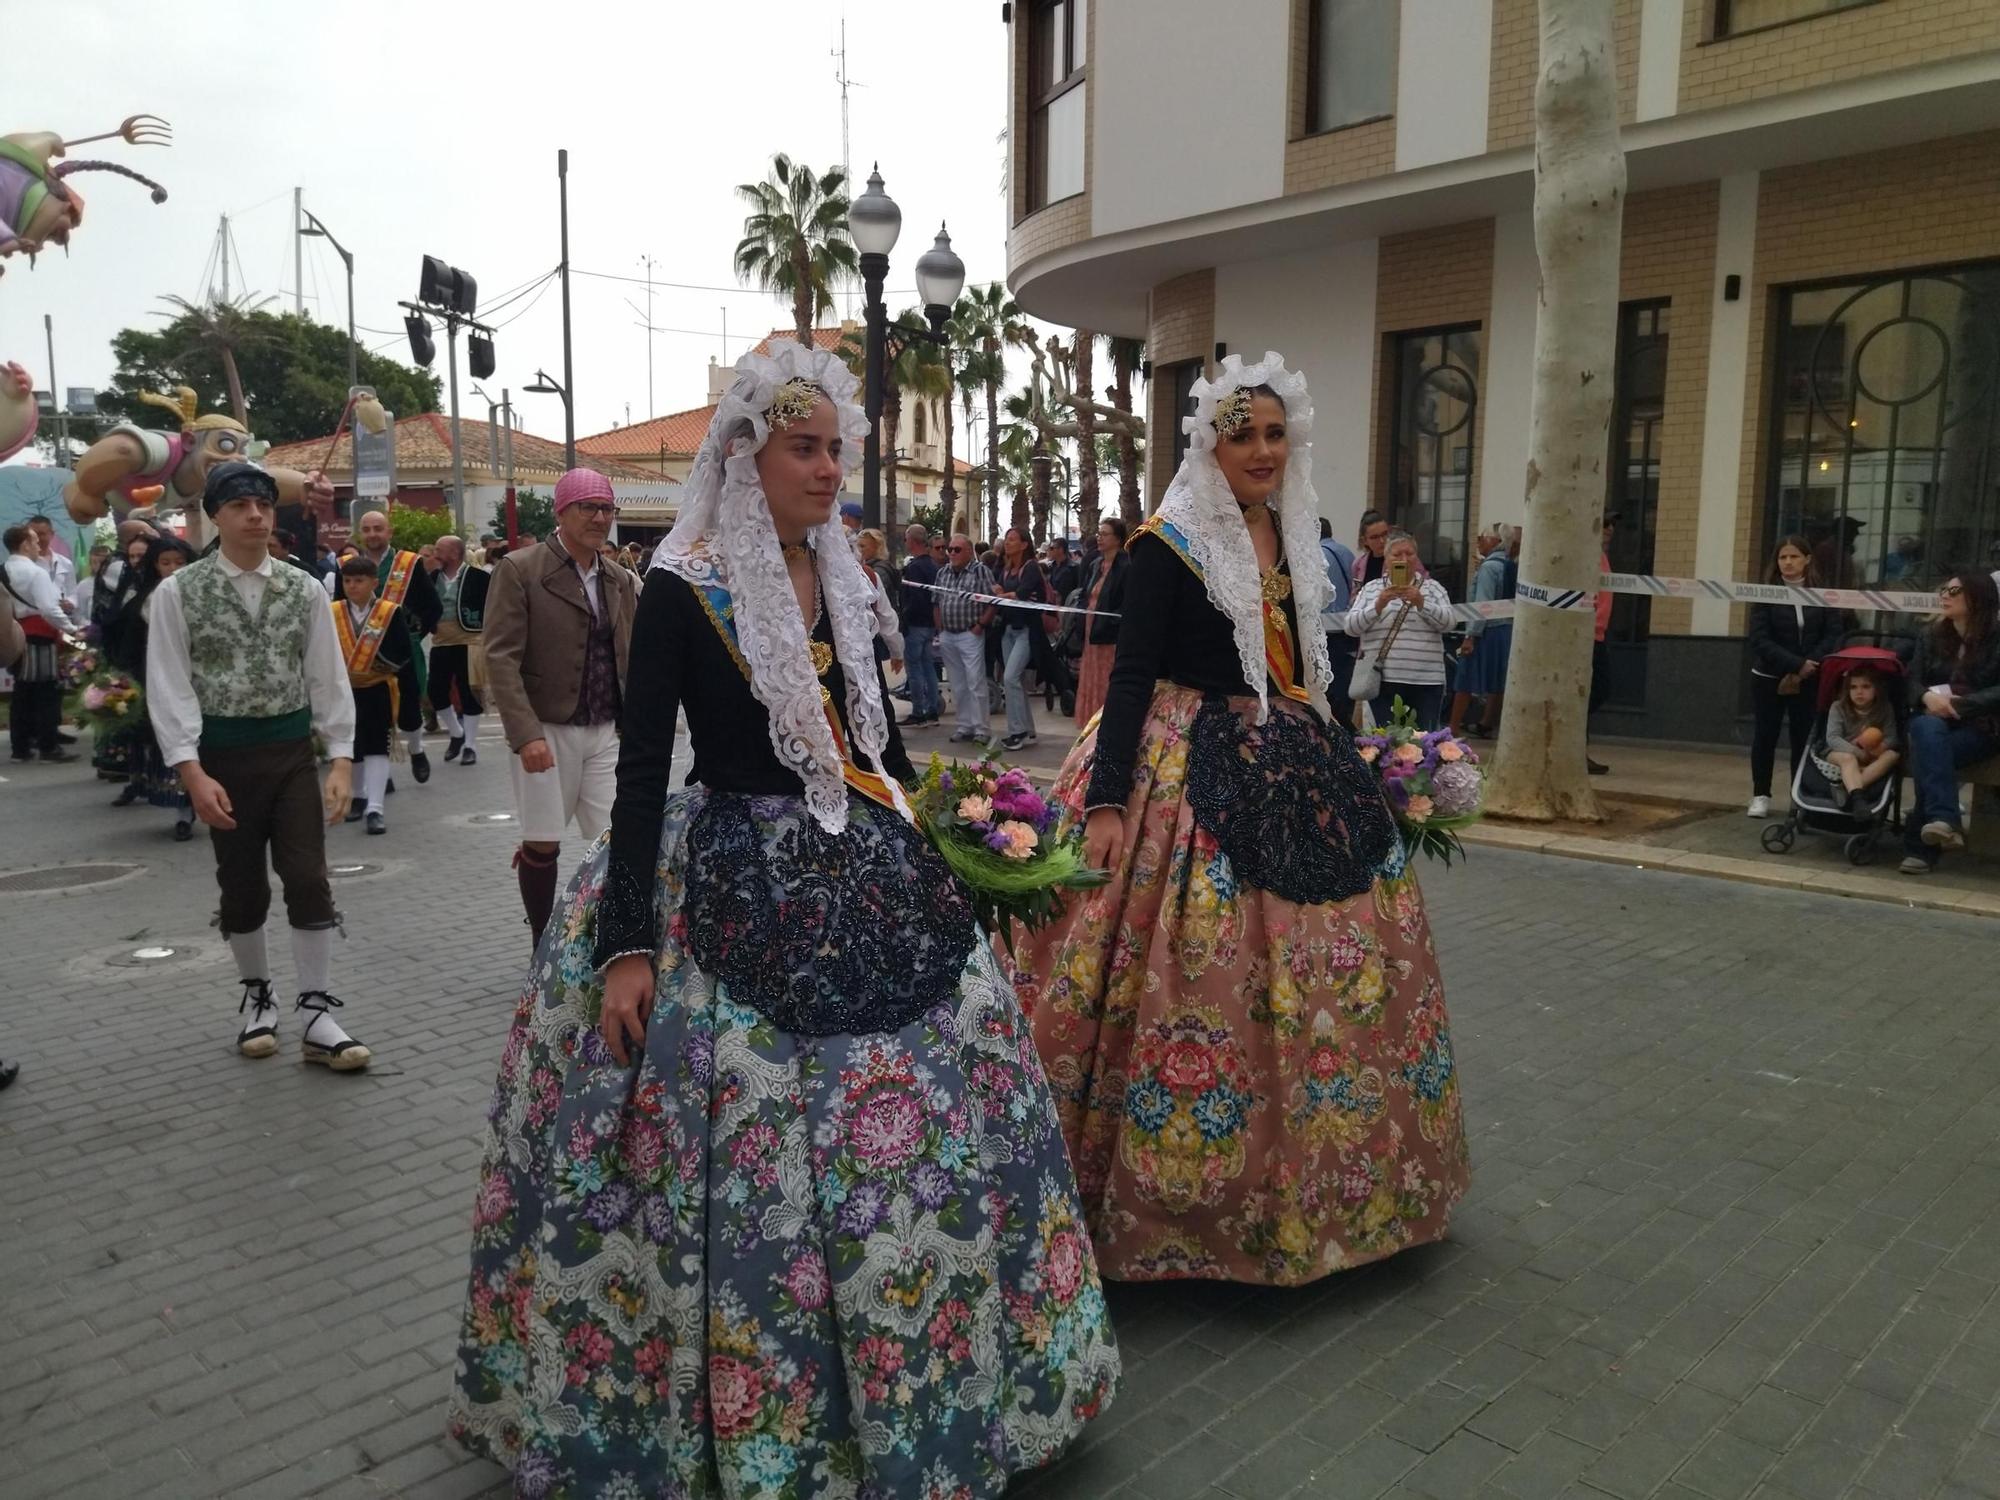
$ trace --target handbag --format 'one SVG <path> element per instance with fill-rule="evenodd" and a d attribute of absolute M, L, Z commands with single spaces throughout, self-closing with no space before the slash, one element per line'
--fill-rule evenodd
<path fill-rule="evenodd" d="M 1392 624 L 1380 646 L 1371 652 L 1365 648 L 1357 654 L 1353 672 L 1350 679 L 1349 698 L 1356 702 L 1368 702 L 1379 696 L 1383 686 L 1380 664 L 1392 647 L 1410 613 L 1408 605 Z"/>

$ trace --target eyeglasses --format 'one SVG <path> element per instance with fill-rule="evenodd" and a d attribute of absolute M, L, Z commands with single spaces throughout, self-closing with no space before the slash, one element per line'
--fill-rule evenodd
<path fill-rule="evenodd" d="M 969 548 L 962 545 L 954 545 L 945 549 L 952 554 L 960 554 L 969 551 Z"/>
<path fill-rule="evenodd" d="M 616 504 L 585 502 L 578 502 L 572 507 L 587 516 L 598 518 L 614 518 L 619 512 L 619 508 Z"/>
<path fill-rule="evenodd" d="M 1963 595 L 1963 584 L 1953 583 L 1941 587 L 1938 591 L 1939 598 L 1954 598 Z"/>

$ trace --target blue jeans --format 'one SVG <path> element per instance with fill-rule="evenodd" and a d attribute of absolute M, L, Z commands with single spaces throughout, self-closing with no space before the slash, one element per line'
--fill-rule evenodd
<path fill-rule="evenodd" d="M 1921 830 L 1926 822 L 1941 821 L 1956 829 L 1963 825 L 1959 808 L 1957 770 L 2000 753 L 2000 738 L 1970 723 L 1951 720 L 1927 712 L 1914 716 L 1908 725 L 1909 778 L 1914 796 L 1903 825 L 1906 851 L 1935 863 L 1938 851 L 1922 843 Z"/>
<path fill-rule="evenodd" d="M 1025 677 L 1032 655 L 1032 644 L 1028 626 L 1010 625 L 1004 634 L 1004 681 L 1008 736 L 1034 734 L 1035 727 L 1030 700 L 1025 685 Z"/>
<path fill-rule="evenodd" d="M 932 655 L 932 645 L 935 635 L 934 627 L 912 625 L 905 630 L 905 666 L 913 715 L 936 717 L 941 713 L 942 704 L 936 665 Z"/>

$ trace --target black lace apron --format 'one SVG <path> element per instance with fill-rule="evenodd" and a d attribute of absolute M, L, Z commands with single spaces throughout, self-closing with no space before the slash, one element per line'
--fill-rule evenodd
<path fill-rule="evenodd" d="M 1185 795 L 1198 825 L 1216 839 L 1240 881 L 1304 906 L 1340 902 L 1368 890 L 1399 834 L 1373 775 L 1343 731 L 1326 727 L 1315 713 L 1276 700 L 1264 725 L 1255 723 L 1256 700 L 1209 695 L 1198 710 L 1190 734 Z"/>

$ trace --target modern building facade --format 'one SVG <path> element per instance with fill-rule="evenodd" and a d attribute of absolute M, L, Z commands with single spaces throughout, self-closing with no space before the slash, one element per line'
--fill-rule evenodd
<path fill-rule="evenodd" d="M 1149 498 L 1157 502 L 1178 459 L 1188 384 L 1220 355 L 1280 349 L 1313 383 L 1316 486 L 1339 534 L 1373 505 L 1414 531 L 1432 568 L 1460 595 L 1477 527 L 1522 520 L 1538 279 L 1531 210 L 1538 25 L 1536 0 L 1016 0 L 1007 13 L 1012 65 L 1009 284 L 1035 317 L 1148 340 Z M 1985 559 L 2000 529 L 2000 13 L 1994 0 L 1614 0 L 1619 98 L 1628 170 L 1614 423 L 1606 457 L 1606 507 L 1620 516 L 1611 562 L 1618 570 L 1716 578 L 1761 577 L 1781 535 L 1806 534 L 1827 573 L 1846 583 L 1918 589 L 1949 567 Z M 1612 635 L 1617 675 L 1609 727 L 1675 740 L 1734 738 L 1741 667 L 1740 618 L 1720 601 L 1619 599 Z"/>

